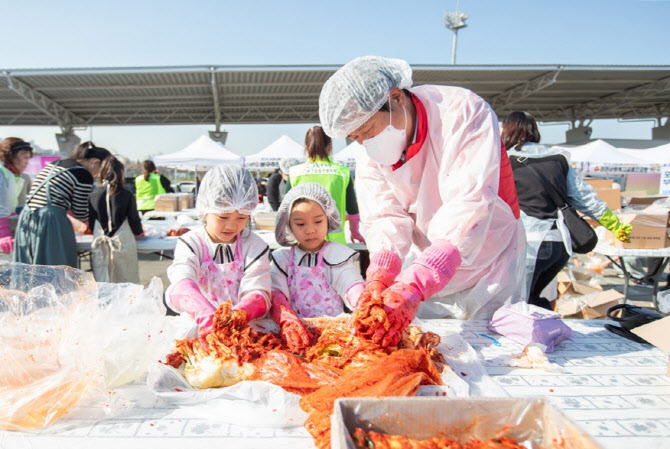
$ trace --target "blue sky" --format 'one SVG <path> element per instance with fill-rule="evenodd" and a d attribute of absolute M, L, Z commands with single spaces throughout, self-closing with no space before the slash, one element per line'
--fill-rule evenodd
<path fill-rule="evenodd" d="M 320 1 L 140 1 L 1 1 L 5 37 L 0 45 L 0 69 L 15 68 L 84 67 L 269 64 L 343 64 L 357 56 L 372 54 L 402 58 L 414 64 L 450 64 L 452 33 L 443 27 L 443 12 L 456 9 L 457 0 L 377 1 Z M 535 0 L 460 0 L 460 9 L 468 15 L 468 27 L 459 32 L 458 64 L 575 64 L 670 65 L 670 26 L 670 0 L 549 1 Z M 77 132 L 84 139 L 92 137 L 97 144 L 133 158 L 179 150 L 213 126 L 97 127 Z M 252 154 L 284 134 L 301 143 L 310 125 L 224 125 L 229 134 L 227 146 L 239 154 Z M 633 138 L 650 139 L 652 122 L 621 123 L 605 121 L 593 123 L 594 137 Z M 17 135 L 45 147 L 55 147 L 54 128 L 0 127 L 0 136 Z M 545 142 L 562 142 L 567 125 L 541 127 Z M 336 150 L 345 144 L 336 141 Z"/>

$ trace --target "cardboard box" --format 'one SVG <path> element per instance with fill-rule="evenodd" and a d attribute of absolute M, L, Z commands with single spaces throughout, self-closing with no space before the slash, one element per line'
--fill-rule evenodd
<path fill-rule="evenodd" d="M 584 180 L 595 189 L 612 189 L 614 181 L 610 179 L 592 178 L 585 178 Z"/>
<path fill-rule="evenodd" d="M 255 229 L 260 230 L 274 230 L 276 223 L 276 212 L 258 212 L 254 216 Z"/>
<path fill-rule="evenodd" d="M 603 291 L 597 291 L 587 295 L 579 296 L 568 296 L 558 299 L 554 304 L 554 310 L 565 318 L 574 318 L 593 319 L 607 316 L 608 309 L 616 305 L 620 304 L 624 295 L 614 289 Z"/>
<path fill-rule="evenodd" d="M 330 444 L 333 449 L 355 449 L 352 436 L 356 428 L 395 435 L 402 435 L 419 440 L 446 436 L 466 443 L 470 436 L 485 440 L 498 436 L 508 436 L 530 447 L 555 447 L 555 441 L 561 441 L 560 446 L 573 449 L 593 449 L 602 448 L 589 435 L 545 399 L 521 398 L 499 398 L 384 397 L 380 398 L 340 398 L 335 401 Z"/>
<path fill-rule="evenodd" d="M 633 196 L 629 197 L 628 207 L 647 206 L 653 204 L 655 201 L 660 200 L 667 198 L 667 196 L 641 196 Z"/>
<path fill-rule="evenodd" d="M 613 210 L 617 210 L 622 208 L 622 200 L 621 193 L 620 189 L 608 188 L 600 188 L 595 190 L 598 198 L 606 202 L 608 207 Z"/>
<path fill-rule="evenodd" d="M 562 270 L 557 276 L 557 288 L 559 296 L 568 295 L 588 295 L 597 292 L 602 292 L 602 288 L 597 281 L 597 275 L 591 271 L 585 268 L 574 267 Z"/>
<path fill-rule="evenodd" d="M 193 195 L 188 193 L 177 193 L 179 194 L 174 194 L 179 198 L 180 210 L 191 209 L 194 207 L 194 202 Z"/>
<path fill-rule="evenodd" d="M 667 330 L 670 326 L 670 316 L 666 317 L 638 327 L 633 329 L 630 331 L 667 353 L 670 354 L 670 334 Z M 667 372 L 667 375 L 670 376 L 670 360 L 669 360 Z"/>
<path fill-rule="evenodd" d="M 670 246 L 670 238 L 668 237 L 667 230 L 670 217 L 669 213 L 650 213 L 639 212 L 635 213 L 623 213 L 618 215 L 621 222 L 633 225 L 629 243 L 619 241 L 610 231 L 606 231 L 605 238 L 610 245 L 623 248 L 634 249 L 653 249 L 664 248 Z"/>
<path fill-rule="evenodd" d="M 160 212 L 176 212 L 181 210 L 180 206 L 179 197 L 175 194 L 163 194 L 155 196 L 155 211 Z"/>

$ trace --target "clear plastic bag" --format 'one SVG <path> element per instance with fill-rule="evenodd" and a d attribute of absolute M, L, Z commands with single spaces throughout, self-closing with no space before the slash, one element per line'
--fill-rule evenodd
<path fill-rule="evenodd" d="M 588 253 L 588 254 L 584 263 L 584 267 L 589 270 L 600 275 L 603 275 L 605 268 L 611 264 L 606 258 L 599 255 L 595 253 Z"/>
<path fill-rule="evenodd" d="M 96 305 L 93 299 L 97 296 L 96 284 L 91 274 L 63 266 L 37 266 L 14 263 L 0 264 L 0 374 L 0 430 L 22 430 L 46 427 L 65 414 L 102 381 L 102 366 L 96 341 Z"/>
<path fill-rule="evenodd" d="M 175 337 L 166 317 L 166 309 L 162 302 L 163 288 L 161 280 L 155 276 L 146 289 L 139 285 L 127 283 L 116 284 L 112 283 L 98 283 L 98 302 L 100 309 L 97 317 L 99 343 L 103 356 L 105 385 L 111 388 L 132 382 L 143 377 L 147 373 L 149 365 L 159 359 L 173 347 Z"/>
<path fill-rule="evenodd" d="M 670 290 L 665 290 L 657 293 L 658 308 L 660 312 L 666 314 L 670 314 Z"/>

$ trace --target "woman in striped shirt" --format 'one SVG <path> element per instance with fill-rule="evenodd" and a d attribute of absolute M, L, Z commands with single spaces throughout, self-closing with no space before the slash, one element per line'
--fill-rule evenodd
<path fill-rule="evenodd" d="M 75 218 L 84 222 L 88 221 L 88 200 L 95 178 L 99 176 L 102 162 L 112 154 L 107 150 L 96 146 L 91 142 L 86 142 L 79 145 L 68 159 L 60 160 L 46 166 L 38 175 L 29 194 L 26 206 L 21 213 L 16 233 L 14 262 L 45 265 L 68 265 L 77 268 L 77 254 L 75 234 L 66 212 L 71 211 Z"/>

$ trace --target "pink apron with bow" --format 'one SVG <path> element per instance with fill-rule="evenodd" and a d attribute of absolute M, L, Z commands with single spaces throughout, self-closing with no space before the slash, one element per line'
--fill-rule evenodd
<path fill-rule="evenodd" d="M 237 236 L 237 240 L 235 252 L 234 261 L 230 263 L 219 264 L 215 263 L 207 248 L 205 243 L 200 236 L 196 234 L 201 245 L 202 257 L 200 271 L 198 279 L 198 285 L 205 296 L 215 308 L 229 300 L 233 306 L 239 302 L 239 291 L 240 285 L 243 275 L 242 252 L 240 235 Z"/>
<path fill-rule="evenodd" d="M 326 244 L 319 250 L 317 266 L 311 267 L 304 267 L 296 266 L 294 262 L 294 253 L 295 247 L 291 247 L 288 275 L 289 292 L 291 305 L 298 316 L 304 318 L 322 316 L 336 316 L 344 312 L 342 299 L 336 291 L 329 284 L 324 267 L 323 254 Z"/>

